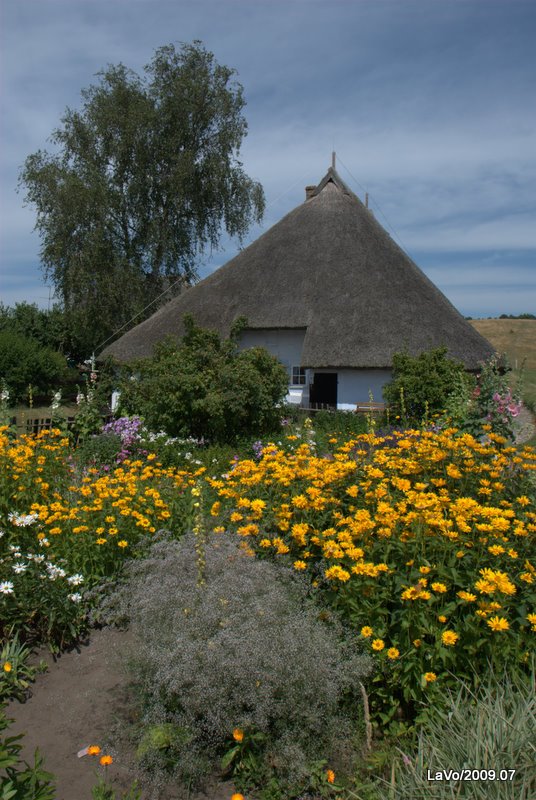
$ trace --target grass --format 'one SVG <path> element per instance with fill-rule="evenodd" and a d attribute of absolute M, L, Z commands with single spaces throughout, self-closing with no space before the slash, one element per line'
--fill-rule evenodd
<path fill-rule="evenodd" d="M 499 353 L 505 353 L 512 367 L 515 378 L 519 378 L 521 368 L 524 362 L 523 389 L 523 394 L 525 401 L 534 407 L 536 403 L 536 320 L 494 319 L 477 319 L 470 321 L 474 328 L 486 338 Z"/>

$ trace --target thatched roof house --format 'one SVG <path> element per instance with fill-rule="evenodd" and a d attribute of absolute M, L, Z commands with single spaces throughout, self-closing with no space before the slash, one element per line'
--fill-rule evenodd
<path fill-rule="evenodd" d="M 306 187 L 306 200 L 224 266 L 168 303 L 108 347 L 102 354 L 124 362 L 151 354 L 154 345 L 168 334 L 181 337 L 183 316 L 190 312 L 198 324 L 227 335 L 234 320 L 241 315 L 248 318 L 248 329 L 242 334 L 244 347 L 262 343 L 288 365 L 292 385 L 303 388 L 316 383 L 323 401 L 344 406 L 368 399 L 368 389 L 380 398 L 382 385 L 389 380 L 393 354 L 405 348 L 414 355 L 434 347 L 446 345 L 451 356 L 461 360 L 471 370 L 494 352 L 488 342 L 472 327 L 387 233 L 340 177 L 333 167 L 316 187 Z M 332 374 L 331 379 L 318 377 L 323 373 Z"/>

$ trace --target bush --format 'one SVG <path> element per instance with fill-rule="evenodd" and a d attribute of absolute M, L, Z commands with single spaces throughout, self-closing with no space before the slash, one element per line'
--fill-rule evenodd
<path fill-rule="evenodd" d="M 128 566 L 128 583 L 112 601 L 129 618 L 134 635 L 133 668 L 145 694 L 145 730 L 138 751 L 144 766 L 177 774 L 185 782 L 199 782 L 217 765 L 221 756 L 227 752 L 226 762 L 234 768 L 234 782 L 245 788 L 254 784 L 266 785 L 274 776 L 291 798 L 291 787 L 306 785 L 311 761 L 326 757 L 335 758 L 337 750 L 350 749 L 354 733 L 359 682 L 366 671 L 367 660 L 359 655 L 360 647 L 355 638 L 345 639 L 339 623 L 320 621 L 318 610 L 307 601 L 305 584 L 287 569 L 251 558 L 224 534 L 213 536 L 202 548 L 192 533 L 179 542 L 156 542 L 147 559 Z"/>
<path fill-rule="evenodd" d="M 450 421 L 462 430 L 476 436 L 481 436 L 483 431 L 492 432 L 510 440 L 514 439 L 513 424 L 523 405 L 518 392 L 510 388 L 508 375 L 509 369 L 504 366 L 503 359 L 493 358 L 481 364 L 481 371 L 472 390 L 468 384 L 460 381 L 454 385 L 446 405 L 446 414 Z"/>
<path fill-rule="evenodd" d="M 460 362 L 447 358 L 447 347 L 441 347 L 422 353 L 414 358 L 406 352 L 396 353 L 393 357 L 393 380 L 383 388 L 384 399 L 389 405 L 393 414 L 398 415 L 403 419 L 419 422 L 429 414 L 442 411 L 454 385 L 470 385 L 474 383 L 472 377 L 466 373 L 464 365 Z"/>
<path fill-rule="evenodd" d="M 19 402 L 26 394 L 29 383 L 33 388 L 34 394 L 51 392 L 63 380 L 67 377 L 67 365 L 64 357 L 59 353 L 49 348 L 42 346 L 33 339 L 16 333 L 0 331 L 0 375 L 9 389 L 11 402 Z"/>
<path fill-rule="evenodd" d="M 222 341 L 216 333 L 197 328 L 190 317 L 185 317 L 186 334 L 179 345 L 170 340 L 159 344 L 153 358 L 144 360 L 133 366 L 121 388 L 121 405 L 128 413 L 141 415 L 152 430 L 163 430 L 169 435 L 203 437 L 220 442 L 231 441 L 243 436 L 265 433 L 278 425 L 280 413 L 278 406 L 286 394 L 288 382 L 286 371 L 279 361 L 261 347 L 239 351 L 235 337 Z"/>

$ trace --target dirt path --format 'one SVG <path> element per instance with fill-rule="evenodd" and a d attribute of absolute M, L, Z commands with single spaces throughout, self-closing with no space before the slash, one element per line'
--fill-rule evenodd
<path fill-rule="evenodd" d="M 114 787 L 125 791 L 131 784 L 135 776 L 132 767 L 134 756 L 133 747 L 124 741 L 113 742 L 113 731 L 121 722 L 126 695 L 125 680 L 121 664 L 121 654 L 128 639 L 128 633 L 110 629 L 92 632 L 90 639 L 76 650 L 62 654 L 56 661 L 47 653 L 39 653 L 49 665 L 49 671 L 39 676 L 33 687 L 33 695 L 23 704 L 14 701 L 8 705 L 7 716 L 15 720 L 9 733 L 25 733 L 23 758 L 31 764 L 35 748 L 39 749 L 45 760 L 44 767 L 56 776 L 56 800 L 91 800 L 91 790 L 103 770 L 96 757 L 77 757 L 78 751 L 91 744 L 98 744 L 114 758 L 114 763 L 108 767 L 108 776 Z M 207 789 L 207 793 L 191 795 L 179 789 L 170 788 L 160 796 L 162 800 L 229 800 L 234 791 L 233 785 L 220 783 Z M 143 792 L 143 800 L 152 800 L 150 793 Z"/>
<path fill-rule="evenodd" d="M 523 444 L 531 439 L 536 433 L 536 429 L 535 418 L 527 407 L 523 406 L 520 411 L 520 412 L 514 423 L 515 444 Z"/>

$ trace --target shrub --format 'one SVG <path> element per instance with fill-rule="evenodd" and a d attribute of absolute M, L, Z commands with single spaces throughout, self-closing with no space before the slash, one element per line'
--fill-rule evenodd
<path fill-rule="evenodd" d="M 482 363 L 480 373 L 477 377 L 476 384 L 472 389 L 467 382 L 459 381 L 455 384 L 446 404 L 446 414 L 452 423 L 475 436 L 480 436 L 485 431 L 491 431 L 508 439 L 513 440 L 513 421 L 517 417 L 522 406 L 518 391 L 513 392 L 509 384 L 508 371 L 495 356 L 487 362 Z"/>
<path fill-rule="evenodd" d="M 67 377 L 67 365 L 64 357 L 59 353 L 49 348 L 42 346 L 35 340 L 17 333 L 6 331 L 0 331 L 0 375 L 9 389 L 12 402 L 20 401 L 26 395 L 28 385 L 31 384 L 35 393 L 48 393 Z"/>
<path fill-rule="evenodd" d="M 393 380 L 383 388 L 383 395 L 393 414 L 407 420 L 419 422 L 429 414 L 442 411 L 453 386 L 460 383 L 469 385 L 474 382 L 471 376 L 467 374 L 463 363 L 447 358 L 447 347 L 441 347 L 422 353 L 414 358 L 406 352 L 396 353 L 393 357 Z"/>
<path fill-rule="evenodd" d="M 180 344 L 169 341 L 158 344 L 154 357 L 137 363 L 121 387 L 121 405 L 128 413 L 141 415 L 152 430 L 163 430 L 171 436 L 183 436 L 205 437 L 213 441 L 231 441 L 241 436 L 264 433 L 278 424 L 280 413 L 278 407 L 287 392 L 288 377 L 281 363 L 262 348 L 239 351 L 235 337 L 222 341 L 216 333 L 196 327 L 190 317 L 185 317 L 186 334 Z"/>
<path fill-rule="evenodd" d="M 339 623 L 320 621 L 318 610 L 307 600 L 305 584 L 287 569 L 252 558 L 225 535 L 212 536 L 203 548 L 191 533 L 180 542 L 156 542 L 147 559 L 128 566 L 128 582 L 119 595 L 119 613 L 129 615 L 134 636 L 133 669 L 145 693 L 145 732 L 138 751 L 145 766 L 177 773 L 184 782 L 199 782 L 217 765 L 220 757 L 227 752 L 225 762 L 234 767 L 234 781 L 245 788 L 255 783 L 267 784 L 273 776 L 291 798 L 290 787 L 307 784 L 308 769 L 314 759 L 336 756 L 337 749 L 349 747 L 355 730 L 358 685 L 366 670 L 367 659 L 359 655 L 360 646 L 355 638 L 345 638 Z"/>

